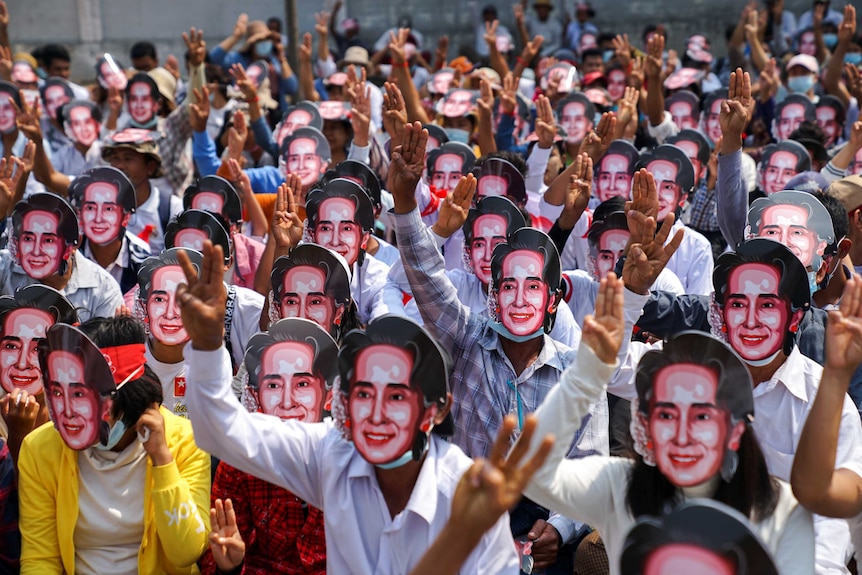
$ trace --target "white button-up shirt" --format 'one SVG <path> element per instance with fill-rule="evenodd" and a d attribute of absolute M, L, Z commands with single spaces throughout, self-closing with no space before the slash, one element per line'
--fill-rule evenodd
<path fill-rule="evenodd" d="M 288 490 L 324 512 L 327 553 L 327 574 L 403 575 L 416 565 L 448 520 L 453 496 L 458 480 L 472 463 L 460 449 L 433 435 L 426 457 L 406 507 L 392 518 L 372 467 L 330 422 L 310 424 L 282 420 L 264 414 L 247 412 L 230 392 L 231 373 L 225 367 L 226 350 L 199 351 L 188 345 L 184 352 L 188 382 L 188 403 L 197 445 L 230 465 Z M 460 571 L 465 574 L 518 574 L 518 562 L 506 514 L 485 534 Z"/>

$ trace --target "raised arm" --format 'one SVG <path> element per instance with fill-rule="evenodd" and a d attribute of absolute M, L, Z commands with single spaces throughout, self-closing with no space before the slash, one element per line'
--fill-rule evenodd
<path fill-rule="evenodd" d="M 722 132 L 721 148 L 718 160 L 718 177 L 716 189 L 717 217 L 722 234 L 730 246 L 734 247 L 742 240 L 748 207 L 748 196 L 741 171 L 742 135 L 754 111 L 754 101 L 751 95 L 751 84 L 750 75 L 739 68 L 731 73 L 727 100 L 721 103 L 719 122 Z"/>
<path fill-rule="evenodd" d="M 311 33 L 305 33 L 299 46 L 299 76 L 300 94 L 306 99 L 310 101 L 319 101 L 321 98 L 314 85 L 314 77 L 312 61 L 313 45 Z"/>
<path fill-rule="evenodd" d="M 279 186 L 277 191 L 275 207 L 269 229 L 266 246 L 258 265 L 255 275 L 254 290 L 266 296 L 271 289 L 271 281 L 270 276 L 274 262 L 278 257 L 288 254 L 290 249 L 298 244 L 302 238 L 304 225 L 297 213 L 297 207 L 293 190 L 301 190 L 301 180 L 297 173 L 292 173 L 287 176 L 287 181 Z M 266 323 L 261 325 L 261 330 L 268 330 L 268 313 L 262 317 Z"/>
<path fill-rule="evenodd" d="M 31 142 L 34 146 L 33 169 L 36 179 L 52 192 L 65 197 L 69 186 L 71 182 L 69 177 L 55 170 L 44 147 L 44 143 L 42 135 L 38 101 L 34 108 L 30 108 L 22 91 L 21 96 L 21 108 L 17 109 L 14 101 L 10 99 L 10 104 L 16 108 L 16 126 Z"/>
<path fill-rule="evenodd" d="M 220 42 L 217 47 L 220 51 L 213 50 L 211 56 L 216 64 L 222 65 L 224 59 L 224 55 L 231 50 L 247 33 L 248 15 L 243 13 L 238 16 L 231 35 Z"/>
<path fill-rule="evenodd" d="M 423 124 L 429 123 L 429 118 L 421 102 L 418 91 L 412 80 L 404 49 L 410 30 L 406 28 L 398 29 L 397 35 L 390 31 L 391 40 L 389 46 L 392 63 L 392 75 L 402 94 L 409 121 L 417 121 Z"/>
<path fill-rule="evenodd" d="M 800 503 L 813 512 L 831 517 L 851 517 L 862 511 L 862 462 L 857 462 L 853 469 L 834 469 L 842 416 L 842 411 L 851 377 L 862 361 L 862 279 L 855 275 L 847 282 L 839 309 L 829 313 L 826 331 L 826 361 L 818 391 L 798 444 L 791 475 L 793 491 Z"/>
<path fill-rule="evenodd" d="M 480 97 L 477 102 L 478 114 L 478 128 L 477 141 L 482 155 L 498 151 L 493 131 L 493 115 L 494 99 L 490 84 L 487 80 L 483 79 L 480 82 Z M 501 95 L 501 99 L 502 113 L 512 115 L 514 111 L 511 106 L 505 95 Z M 506 76 L 506 82 L 512 82 L 511 76 Z"/>
<path fill-rule="evenodd" d="M 660 34 L 654 34 L 647 45 L 647 56 L 645 62 L 645 72 L 647 88 L 646 110 L 650 125 L 654 127 L 659 126 L 664 120 L 664 98 L 662 80 L 662 64 L 665 41 L 664 36 Z"/>
<path fill-rule="evenodd" d="M 823 84 L 829 94 L 836 96 L 844 103 L 845 107 L 850 107 L 850 95 L 847 90 L 841 83 L 841 76 L 844 65 L 844 57 L 855 36 L 856 30 L 856 11 L 853 5 L 847 4 L 844 9 L 843 20 L 838 29 L 838 43 L 832 56 L 829 60 L 823 78 Z"/>

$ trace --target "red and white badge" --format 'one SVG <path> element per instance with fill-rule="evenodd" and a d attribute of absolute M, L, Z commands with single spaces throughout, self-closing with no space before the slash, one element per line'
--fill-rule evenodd
<path fill-rule="evenodd" d="M 174 391 L 173 393 L 175 397 L 184 397 L 186 392 L 186 378 L 183 376 L 179 376 L 174 378 Z"/>

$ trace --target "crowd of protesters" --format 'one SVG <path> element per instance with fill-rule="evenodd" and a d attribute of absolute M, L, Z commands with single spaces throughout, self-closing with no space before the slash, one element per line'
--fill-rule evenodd
<path fill-rule="evenodd" d="M 854 574 L 862 542 L 862 46 L 855 8 L 817 0 L 801 15 L 784 9 L 783 0 L 747 4 L 722 39 L 693 34 L 670 50 L 671 28 L 656 22 L 637 39 L 597 26 L 593 7 L 581 2 L 567 15 L 551 0 L 521 1 L 507 14 L 469 2 L 475 39 L 458 54 L 444 35 L 434 42 L 404 16 L 373 43 L 338 1 L 301 37 L 294 71 L 279 18 L 253 22 L 243 13 L 221 42 L 190 26 L 183 61 L 141 40 L 126 54 L 103 53 L 81 83 L 70 80 L 71 52 L 58 43 L 16 53 L 15 23 L 0 0 L 0 497 L 0 574 L 442 574 Z"/>

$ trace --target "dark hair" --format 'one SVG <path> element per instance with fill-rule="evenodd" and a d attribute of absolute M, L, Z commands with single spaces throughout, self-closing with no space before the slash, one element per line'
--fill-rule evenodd
<path fill-rule="evenodd" d="M 291 143 L 298 139 L 310 139 L 314 141 L 316 146 L 316 154 L 323 160 L 327 162 L 331 161 L 331 149 L 325 137 L 320 130 L 310 126 L 306 126 L 296 130 L 282 141 L 279 151 L 279 156 L 286 161 Z"/>
<path fill-rule="evenodd" d="M 838 98 L 832 95 L 822 95 L 820 98 L 815 108 L 827 107 L 832 108 L 835 112 L 835 117 L 836 121 L 840 126 L 844 125 L 846 117 L 846 108 L 844 103 Z"/>
<path fill-rule="evenodd" d="M 694 179 L 695 177 L 693 165 L 687 155 L 679 148 L 670 144 L 663 144 L 641 155 L 636 169 L 645 168 L 649 169 L 649 164 L 655 161 L 667 161 L 673 164 L 677 167 L 677 172 L 675 182 L 680 188 L 681 199 L 691 192 L 695 183 Z"/>
<path fill-rule="evenodd" d="M 691 129 L 685 129 L 680 131 L 677 135 L 671 137 L 666 140 L 667 143 L 674 145 L 681 141 L 694 143 L 697 147 L 697 152 L 696 156 L 698 161 L 705 166 L 709 161 L 711 151 L 709 143 L 706 137 L 699 131 Z"/>
<path fill-rule="evenodd" d="M 130 52 L 130 59 L 134 60 L 140 58 L 151 58 L 157 61 L 157 53 L 155 45 L 148 41 L 139 41 L 132 45 Z"/>
<path fill-rule="evenodd" d="M 584 107 L 584 116 L 592 125 L 596 112 L 596 106 L 581 92 L 572 92 L 558 103 L 556 109 L 556 113 L 558 118 L 558 122 L 561 121 L 565 107 L 571 103 L 581 103 Z"/>
<path fill-rule="evenodd" d="M 795 104 L 802 105 L 804 109 L 804 120 L 816 121 L 816 108 L 809 98 L 803 94 L 789 94 L 782 102 L 777 105 L 774 116 L 776 121 L 780 121 L 781 115 L 784 108 L 789 105 Z"/>
<path fill-rule="evenodd" d="M 75 99 L 62 106 L 58 111 L 58 119 L 64 129 L 71 120 L 70 115 L 73 109 L 82 107 L 88 109 L 92 118 L 96 123 L 100 124 L 102 119 L 101 108 L 91 101 L 89 100 L 81 100 Z M 102 129 L 100 125 L 98 129 Z"/>
<path fill-rule="evenodd" d="M 596 250 L 603 234 L 611 230 L 623 230 L 628 231 L 628 224 L 626 214 L 620 210 L 612 213 L 607 213 L 603 219 L 598 219 L 594 217 L 592 224 L 590 225 L 587 238 L 591 250 Z"/>
<path fill-rule="evenodd" d="M 263 355 L 267 348 L 277 343 L 284 342 L 297 342 L 310 345 L 313 350 L 313 370 L 315 375 L 323 379 L 326 389 L 332 389 L 338 373 L 338 347 L 331 335 L 315 322 L 301 318 L 284 318 L 271 325 L 268 332 L 255 334 L 248 342 L 245 357 L 245 363 L 248 374 L 248 386 L 254 389 L 258 389 L 260 372 Z"/>
<path fill-rule="evenodd" d="M 610 215 L 616 212 L 625 212 L 625 204 L 628 198 L 621 196 L 614 196 L 600 203 L 593 211 L 593 221 L 600 221 L 605 219 Z"/>
<path fill-rule="evenodd" d="M 220 176 L 210 175 L 201 178 L 195 183 L 187 187 L 183 195 L 183 206 L 185 210 L 193 209 L 192 203 L 196 195 L 202 192 L 206 192 L 215 193 L 221 196 L 223 200 L 223 206 L 221 211 L 217 215 L 233 225 L 242 220 L 242 204 L 238 193 L 233 184 Z"/>
<path fill-rule="evenodd" d="M 369 196 L 374 204 L 375 212 L 382 208 L 381 197 L 381 186 L 380 179 L 376 172 L 363 162 L 349 159 L 341 162 L 333 169 L 328 170 L 322 178 L 321 183 L 324 185 L 330 181 L 337 178 L 345 178 L 355 182 L 358 180 L 363 189 Z"/>
<path fill-rule="evenodd" d="M 158 86 L 154 79 L 147 73 L 143 72 L 138 72 L 129 80 L 126 89 L 126 98 L 131 97 L 131 90 L 133 85 L 139 83 L 146 83 L 150 88 L 151 96 L 155 102 L 161 102 L 164 98 L 159 90 Z"/>
<path fill-rule="evenodd" d="M 589 57 L 596 57 L 603 58 L 603 51 L 599 48 L 590 48 L 585 50 L 581 54 L 581 62 L 583 62 Z M 597 44 L 599 41 L 597 37 Z"/>
<path fill-rule="evenodd" d="M 712 500 L 703 499 L 682 502 L 671 512 L 658 517 L 648 516 L 640 518 L 627 535 L 620 558 L 620 570 L 627 575 L 640 575 L 651 554 L 664 546 L 676 544 L 688 544 L 704 549 L 733 562 L 737 575 L 778 575 L 772 556 L 753 529 L 748 518 L 733 509 Z"/>
<path fill-rule="evenodd" d="M 465 175 L 471 172 L 476 160 L 475 155 L 470 147 L 465 144 L 458 142 L 447 141 L 446 143 L 428 153 L 426 159 L 426 168 L 429 180 L 434 172 L 437 159 L 442 155 L 447 154 L 451 154 L 459 156 L 462 160 L 462 173 Z"/>
<path fill-rule="evenodd" d="M 371 199 L 361 186 L 354 181 L 343 178 L 337 178 L 328 182 L 321 188 L 314 189 L 307 195 L 306 204 L 306 211 L 309 228 L 313 231 L 317 226 L 320 207 L 325 200 L 332 198 L 345 198 L 351 200 L 356 207 L 355 214 L 355 220 L 362 228 L 364 232 L 371 232 L 374 227 L 374 210 Z"/>
<path fill-rule="evenodd" d="M 560 290 L 562 278 L 561 262 L 557 248 L 551 239 L 543 232 L 534 228 L 524 227 L 510 235 L 507 242 L 497 245 L 493 252 L 491 264 L 491 282 L 490 291 L 497 293 L 502 279 L 502 271 L 504 259 L 514 251 L 527 250 L 540 254 L 543 260 L 542 279 L 548 287 L 549 300 Z M 545 333 L 551 333 L 555 320 L 556 313 L 545 313 L 544 328 Z"/>
<path fill-rule="evenodd" d="M 55 43 L 51 43 L 42 47 L 40 58 L 43 63 L 45 68 L 50 68 L 54 60 L 59 60 L 67 62 L 71 62 L 71 57 L 69 51 L 63 46 Z"/>
<path fill-rule="evenodd" d="M 179 214 L 169 222 L 164 233 L 165 249 L 184 246 L 176 246 L 176 237 L 179 232 L 186 229 L 197 229 L 204 232 L 213 245 L 219 245 L 223 248 L 224 259 L 226 264 L 230 261 L 232 250 L 232 243 L 227 229 L 219 216 L 204 210 L 190 209 Z"/>
<path fill-rule="evenodd" d="M 464 236 L 464 250 L 469 250 L 474 238 L 474 224 L 479 217 L 491 214 L 501 216 L 506 220 L 507 226 L 505 234 L 507 238 L 517 230 L 526 226 L 526 222 L 523 215 L 516 205 L 506 197 L 498 196 L 491 196 L 481 199 L 475 206 L 470 208 L 462 228 Z"/>
<path fill-rule="evenodd" d="M 126 213 L 134 213 L 136 209 L 136 198 L 134 186 L 123 172 L 110 166 L 105 166 L 91 169 L 75 179 L 70 185 L 68 189 L 69 200 L 74 208 L 80 209 L 82 205 L 87 188 L 93 183 L 102 182 L 109 184 L 117 189 L 117 202 Z"/>
<path fill-rule="evenodd" d="M 277 24 L 278 26 L 278 30 L 281 31 L 282 29 L 282 22 L 280 18 L 274 16 L 267 18 L 267 26 L 268 26 L 272 24 Z"/>
<path fill-rule="evenodd" d="M 54 215 L 58 220 L 57 232 L 64 240 L 67 247 L 77 245 L 79 238 L 79 229 L 76 213 L 66 200 L 52 193 L 41 192 L 32 194 L 28 199 L 17 202 L 12 213 L 12 222 L 14 238 L 17 240 L 22 232 L 24 217 L 31 212 L 41 211 Z"/>
<path fill-rule="evenodd" d="M 826 253 L 836 253 L 839 241 L 849 235 L 849 219 L 847 211 L 843 204 L 836 198 L 822 192 L 811 193 L 826 209 L 830 216 L 835 239 L 834 243 L 827 246 Z"/>
<path fill-rule="evenodd" d="M 636 147 L 626 140 L 613 140 L 605 152 L 594 165 L 594 175 L 598 175 L 601 164 L 604 158 L 609 155 L 620 155 L 624 157 L 628 160 L 628 174 L 633 175 L 635 171 L 635 166 L 639 163 L 640 155 Z"/>
<path fill-rule="evenodd" d="M 765 460 L 753 431 L 748 424 L 754 413 L 753 387 L 750 373 L 744 363 L 729 345 L 709 335 L 698 332 L 682 332 L 666 342 L 662 350 L 651 350 L 642 357 L 636 370 L 635 381 L 638 397 L 638 416 L 649 416 L 654 380 L 661 370 L 675 364 L 689 364 L 706 367 L 717 376 L 716 405 L 730 412 L 732 423 L 743 421 L 746 425 L 737 454 L 739 461 L 738 468 L 728 483 L 723 481 L 712 498 L 732 507 L 747 517 L 759 522 L 772 514 L 780 496 L 780 487 L 770 475 Z M 658 467 L 648 465 L 638 456 L 629 478 L 626 499 L 627 507 L 633 516 L 662 514 L 667 506 L 678 497 L 678 489 L 666 478 Z"/>
<path fill-rule="evenodd" d="M 506 190 L 504 195 L 513 201 L 517 206 L 524 206 L 527 201 L 527 197 L 525 179 L 522 171 L 520 171 L 519 167 L 504 159 L 499 157 L 485 157 L 477 161 L 473 168 L 472 172 L 477 180 L 477 191 L 476 198 L 479 198 L 478 191 L 478 187 L 481 183 L 482 178 L 493 176 L 502 178 L 506 183 Z M 523 164 L 526 169 L 526 165 L 523 159 L 519 162 Z"/>
<path fill-rule="evenodd" d="M 197 271 L 199 276 L 203 263 L 203 257 L 201 253 L 193 250 L 182 248 L 167 249 L 157 256 L 152 256 L 144 260 L 138 272 L 138 283 L 140 292 L 138 296 L 141 301 L 146 301 L 152 286 L 152 279 L 155 272 L 159 269 L 166 266 L 181 266 L 177 255 L 181 250 L 188 256 L 193 266 Z"/>
<path fill-rule="evenodd" d="M 14 84 L 10 82 L 6 81 L 0 81 L 0 93 L 4 93 L 8 94 L 18 107 L 20 109 L 22 105 L 19 88 Z"/>
<path fill-rule="evenodd" d="M 161 405 L 163 401 L 163 391 L 159 378 L 149 365 L 145 365 L 144 370 L 140 377 L 129 381 L 117 389 L 112 408 L 112 414 L 115 418 L 122 415 L 121 420 L 129 427 L 134 426 L 145 411 L 154 403 Z M 80 329 L 100 348 L 146 343 L 146 331 L 142 322 L 130 316 L 121 315 L 108 318 L 101 317 L 93 318 L 82 324 Z"/>

